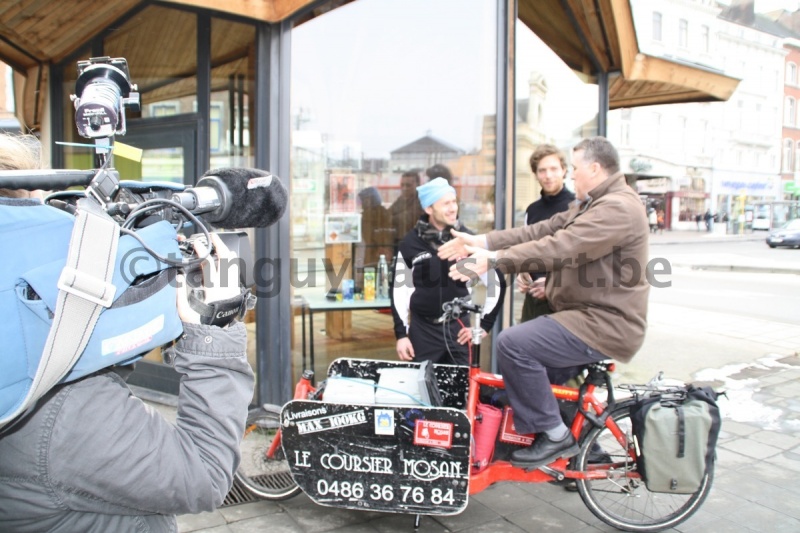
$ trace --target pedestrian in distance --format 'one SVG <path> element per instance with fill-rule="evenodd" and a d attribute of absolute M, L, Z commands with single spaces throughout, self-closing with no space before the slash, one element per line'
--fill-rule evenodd
<path fill-rule="evenodd" d="M 711 232 L 713 230 L 714 214 L 713 216 L 710 209 L 708 209 L 705 213 L 703 217 L 703 219 L 705 223 L 706 229 L 707 232 Z"/>
<path fill-rule="evenodd" d="M 366 187 L 357 194 L 362 207 L 361 220 L 361 241 L 355 245 L 355 254 L 354 267 L 355 283 L 358 288 L 363 290 L 364 268 L 377 268 L 380 256 L 390 257 L 394 254 L 395 229 L 392 225 L 390 211 L 383 206 L 379 191 L 374 187 Z"/>
<path fill-rule="evenodd" d="M 418 199 L 416 189 L 420 184 L 420 176 L 418 171 L 413 170 L 402 173 L 400 180 L 401 194 L 389 207 L 392 228 L 394 229 L 394 243 L 395 247 L 399 242 L 416 224 L 423 212 Z"/>
<path fill-rule="evenodd" d="M 658 221 L 657 214 L 655 209 L 651 207 L 648 211 L 648 218 L 650 233 L 655 234 L 657 230 L 658 226 Z"/>
<path fill-rule="evenodd" d="M 499 368 L 504 377 L 517 433 L 536 433 L 532 446 L 512 452 L 511 465 L 533 470 L 560 457 L 571 457 L 579 452 L 578 445 L 562 419 L 545 368 L 586 364 L 611 358 L 624 362 L 630 361 L 643 343 L 647 324 L 646 319 L 649 288 L 644 271 L 648 258 L 648 219 L 638 195 L 628 184 L 620 171 L 618 151 L 603 136 L 581 140 L 573 149 L 572 166 L 577 201 L 569 210 L 533 225 L 475 235 L 454 231 L 455 238 L 439 247 L 439 258 L 449 261 L 458 260 L 449 273 L 452 279 L 466 281 L 495 267 L 503 273 L 529 271 L 534 264 L 538 270 L 561 274 L 547 277 L 546 293 L 555 313 L 502 330 L 498 337 L 496 355 Z"/>

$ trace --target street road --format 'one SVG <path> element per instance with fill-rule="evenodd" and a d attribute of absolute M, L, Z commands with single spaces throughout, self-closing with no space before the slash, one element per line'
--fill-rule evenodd
<path fill-rule="evenodd" d="M 762 242 L 726 242 L 722 243 L 697 243 L 674 245 L 651 245 L 651 258 L 664 258 L 672 265 L 672 275 L 659 275 L 656 279 L 671 281 L 671 286 L 666 288 L 651 287 L 650 298 L 651 302 L 726 313 L 779 322 L 800 325 L 800 274 L 727 271 L 721 269 L 725 264 L 742 265 L 764 265 L 768 261 L 777 268 L 795 268 L 800 270 L 800 250 L 788 249 L 770 249 Z M 701 270 L 696 267 L 706 264 L 720 267 L 714 270 Z"/>
<path fill-rule="evenodd" d="M 671 280 L 671 286 L 664 288 L 651 288 L 650 302 L 668 304 L 681 307 L 711 311 L 792 324 L 800 325 L 800 275 L 794 274 L 751 273 L 696 270 L 686 267 L 674 267 L 671 276 L 659 276 L 659 279 Z"/>
<path fill-rule="evenodd" d="M 659 274 L 657 280 L 672 282 L 668 288 L 651 287 L 647 337 L 643 347 L 630 364 L 620 366 L 621 382 L 644 382 L 662 369 L 671 377 L 692 381 L 697 372 L 707 368 L 721 368 L 727 365 L 748 364 L 774 354 L 792 354 L 800 350 L 800 274 L 727 271 L 722 269 L 731 266 L 750 266 L 800 269 L 800 249 L 769 249 L 763 240 L 747 242 L 702 242 L 682 244 L 651 244 L 651 261 L 656 258 L 668 261 L 671 267 L 671 275 Z M 711 266 L 715 270 L 696 270 L 699 265 Z"/>

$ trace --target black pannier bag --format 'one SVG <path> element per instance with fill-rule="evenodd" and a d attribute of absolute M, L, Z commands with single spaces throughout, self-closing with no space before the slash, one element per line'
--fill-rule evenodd
<path fill-rule="evenodd" d="M 677 391 L 659 392 L 638 399 L 631 408 L 631 419 L 636 448 L 637 468 L 649 490 L 653 492 L 681 494 L 690 494 L 698 491 L 709 468 L 713 466 L 716 445 L 721 425 L 721 420 L 716 401 L 719 394 L 709 387 L 696 387 L 689 385 Z"/>

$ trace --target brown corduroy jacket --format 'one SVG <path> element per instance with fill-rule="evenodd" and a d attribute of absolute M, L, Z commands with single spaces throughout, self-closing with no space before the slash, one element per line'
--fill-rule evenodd
<path fill-rule="evenodd" d="M 498 268 L 502 273 L 521 272 L 547 272 L 546 297 L 554 313 L 550 316 L 591 347 L 612 358 L 624 362 L 629 362 L 644 342 L 649 288 L 647 274 L 649 225 L 644 207 L 636 192 L 628 186 L 622 173 L 616 173 L 588 193 L 589 199 L 572 205 L 568 210 L 536 224 L 488 233 L 486 239 L 490 250 L 498 250 Z"/>

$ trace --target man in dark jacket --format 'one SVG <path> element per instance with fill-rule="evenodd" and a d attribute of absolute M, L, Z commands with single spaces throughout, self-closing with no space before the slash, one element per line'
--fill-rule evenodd
<path fill-rule="evenodd" d="M 391 293 L 391 305 L 394 319 L 398 358 L 405 361 L 430 361 L 434 363 L 469 365 L 469 349 L 467 344 L 471 338 L 468 315 L 456 320 L 442 321 L 442 304 L 472 293 L 464 282 L 452 281 L 447 273 L 454 263 L 440 260 L 436 254 L 438 247 L 453 237 L 449 231 L 454 228 L 469 232 L 457 221 L 458 207 L 455 190 L 444 178 L 438 177 L 417 188 L 420 203 L 425 212 L 420 218 L 415 228 L 408 232 L 400 243 L 395 263 L 394 281 Z M 483 280 L 488 290 L 481 323 L 484 334 L 492 328 L 503 300 L 505 284 L 503 277 L 493 270 Z"/>
<path fill-rule="evenodd" d="M 567 170 L 566 157 L 557 147 L 547 144 L 538 146 L 530 158 L 530 165 L 541 187 L 541 195 L 540 199 L 530 204 L 526 211 L 525 224 L 529 225 L 548 219 L 558 213 L 566 210 L 575 199 L 575 195 L 563 185 Z M 544 293 L 545 275 L 533 273 L 520 273 L 517 278 L 517 288 L 525 295 L 521 318 L 521 323 L 551 312 Z"/>
<path fill-rule="evenodd" d="M 531 270 L 551 272 L 546 285 L 547 296 L 554 313 L 504 330 L 497 338 L 497 359 L 514 413 L 517 432 L 538 434 L 532 446 L 515 451 L 511 458 L 512 465 L 532 469 L 545 465 L 561 457 L 567 458 L 579 453 L 576 441 L 563 421 L 548 380 L 547 367 L 565 367 L 613 358 L 622 362 L 629 362 L 644 342 L 649 287 L 645 273 L 648 256 L 648 220 L 638 194 L 628 185 L 619 169 L 619 156 L 612 144 L 602 136 L 582 140 L 573 150 L 573 176 L 577 201 L 569 210 L 536 224 L 474 236 L 454 231 L 455 237 L 439 249 L 439 256 L 446 260 L 465 258 L 450 270 L 451 279 L 465 281 L 495 267 L 505 273 Z"/>

